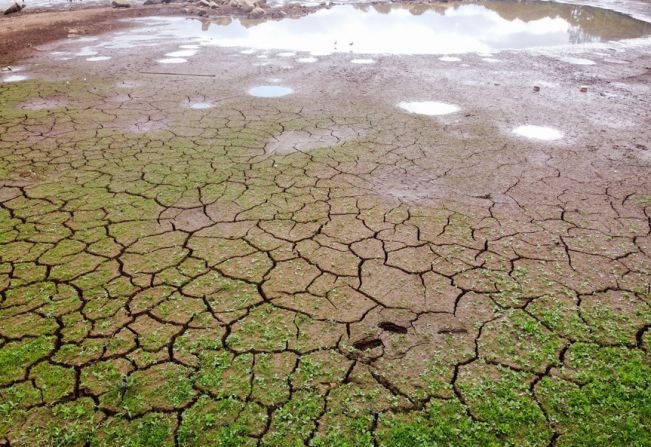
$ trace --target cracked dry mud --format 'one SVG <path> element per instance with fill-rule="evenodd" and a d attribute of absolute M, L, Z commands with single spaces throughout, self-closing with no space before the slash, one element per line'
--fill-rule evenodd
<path fill-rule="evenodd" d="M 570 67 L 549 56 L 501 53 L 502 64 L 482 64 L 479 56 L 464 56 L 469 67 L 451 66 L 432 57 L 382 57 L 371 67 L 351 66 L 344 54 L 298 68 L 256 67 L 236 49 L 210 49 L 212 57 L 175 67 L 162 76 L 155 60 L 132 52 L 115 65 L 59 64 L 37 55 L 31 80 L 2 86 L 0 93 L 0 229 L 0 445 L 185 446 L 228 445 L 294 446 L 573 445 L 650 445 L 651 201 L 649 103 L 635 92 L 648 91 L 648 52 L 628 49 L 629 66 Z M 425 96 L 460 103 L 463 112 L 441 119 L 411 115 L 397 108 L 397 101 Z M 533 143 L 508 133 L 525 115 L 562 128 L 568 136 L 558 143 Z M 270 76 L 280 77 L 297 92 L 285 98 L 250 98 L 245 90 Z M 529 80 L 542 76 L 558 84 L 531 98 Z M 195 111 L 186 105 L 196 100 L 212 102 L 213 107 Z M 590 94 L 573 93 L 582 83 L 590 83 Z"/>

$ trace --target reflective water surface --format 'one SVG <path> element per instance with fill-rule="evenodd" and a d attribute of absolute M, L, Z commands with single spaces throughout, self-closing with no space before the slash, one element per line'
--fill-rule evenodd
<path fill-rule="evenodd" d="M 258 86 L 251 88 L 248 92 L 251 96 L 262 97 L 280 97 L 288 95 L 293 93 L 293 89 L 288 87 L 274 86 L 263 85 L 265 86 Z"/>
<path fill-rule="evenodd" d="M 563 133 L 556 129 L 550 127 L 533 125 L 524 125 L 518 127 L 513 130 L 513 133 L 520 136 L 531 139 L 545 141 L 551 141 L 560 139 L 563 137 Z"/>
<path fill-rule="evenodd" d="M 315 55 L 342 52 L 364 54 L 455 54 L 471 52 L 488 53 L 495 50 L 590 43 L 646 36 L 651 34 L 651 25 L 616 12 L 591 7 L 532 1 L 488 0 L 479 3 L 456 3 L 429 5 L 401 4 L 374 4 L 339 5 L 296 19 L 264 20 L 220 18 L 212 22 L 174 18 L 137 19 L 147 27 L 146 34 L 140 29 L 140 37 L 145 39 L 163 35 L 193 40 L 202 45 L 250 48 L 246 51 L 274 49 L 309 52 Z"/>
<path fill-rule="evenodd" d="M 433 101 L 423 101 L 419 102 L 400 102 L 397 106 L 411 113 L 434 116 L 439 115 L 444 115 L 456 112 L 460 110 L 458 106 L 451 104 Z"/>

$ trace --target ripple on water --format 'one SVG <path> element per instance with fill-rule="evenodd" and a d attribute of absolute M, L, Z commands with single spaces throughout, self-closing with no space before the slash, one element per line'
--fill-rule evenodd
<path fill-rule="evenodd" d="M 109 60 L 112 58 L 109 56 L 96 56 L 92 57 L 86 58 L 86 61 L 96 62 L 97 61 L 104 61 Z"/>
<path fill-rule="evenodd" d="M 560 139 L 563 137 L 563 133 L 556 129 L 550 127 L 533 125 L 524 125 L 516 128 L 513 131 L 514 134 L 527 138 L 532 139 L 543 141 L 552 141 Z"/>
<path fill-rule="evenodd" d="M 446 62 L 457 62 L 461 61 L 461 59 L 457 57 L 449 56 L 444 56 L 439 58 L 439 60 Z"/>
<path fill-rule="evenodd" d="M 264 85 L 260 86 L 252 87 L 248 92 L 251 96 L 262 97 L 280 97 L 288 95 L 293 93 L 293 89 L 288 87 L 276 86 Z"/>
<path fill-rule="evenodd" d="M 454 113 L 460 110 L 460 107 L 456 105 L 447 103 L 432 101 L 423 101 L 419 102 L 400 102 L 397 106 L 411 113 L 433 116 L 444 115 Z"/>

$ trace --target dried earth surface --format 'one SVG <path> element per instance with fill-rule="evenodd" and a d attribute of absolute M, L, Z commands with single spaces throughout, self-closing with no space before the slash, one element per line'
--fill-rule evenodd
<path fill-rule="evenodd" d="M 158 62 L 188 43 L 164 39 L 152 47 L 109 46 L 132 31 L 123 30 L 93 38 L 75 37 L 40 46 L 5 76 L 25 76 L 25 80 L 0 85 L 0 446 L 436 446 L 651 446 L 651 68 L 651 43 L 614 43 L 571 50 L 505 51 L 490 56 L 463 54 L 456 63 L 429 56 L 373 55 L 373 64 L 351 64 L 352 55 L 334 53 L 307 64 L 277 53 L 210 46 L 178 65 Z M 435 117 L 409 113 L 397 106 L 402 101 L 440 101 L 457 105 L 460 111 Z M 530 124 L 558 128 L 564 137 L 554 141 L 534 141 L 514 134 L 513 128 Z M 293 93 L 277 98 L 250 97 L 249 88 L 269 83 L 292 87 Z"/>

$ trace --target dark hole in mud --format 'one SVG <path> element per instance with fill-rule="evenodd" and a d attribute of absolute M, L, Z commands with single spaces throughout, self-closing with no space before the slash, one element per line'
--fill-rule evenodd
<path fill-rule="evenodd" d="M 384 345 L 380 339 L 362 339 L 352 344 L 357 350 L 364 351 L 370 350 L 374 349 L 378 347 L 382 347 Z"/>
<path fill-rule="evenodd" d="M 382 322 L 378 324 L 378 327 L 385 331 L 402 334 L 406 334 L 408 332 L 407 328 L 392 322 Z"/>
<path fill-rule="evenodd" d="M 465 328 L 443 328 L 438 331 L 439 334 L 464 334 L 468 332 Z"/>

